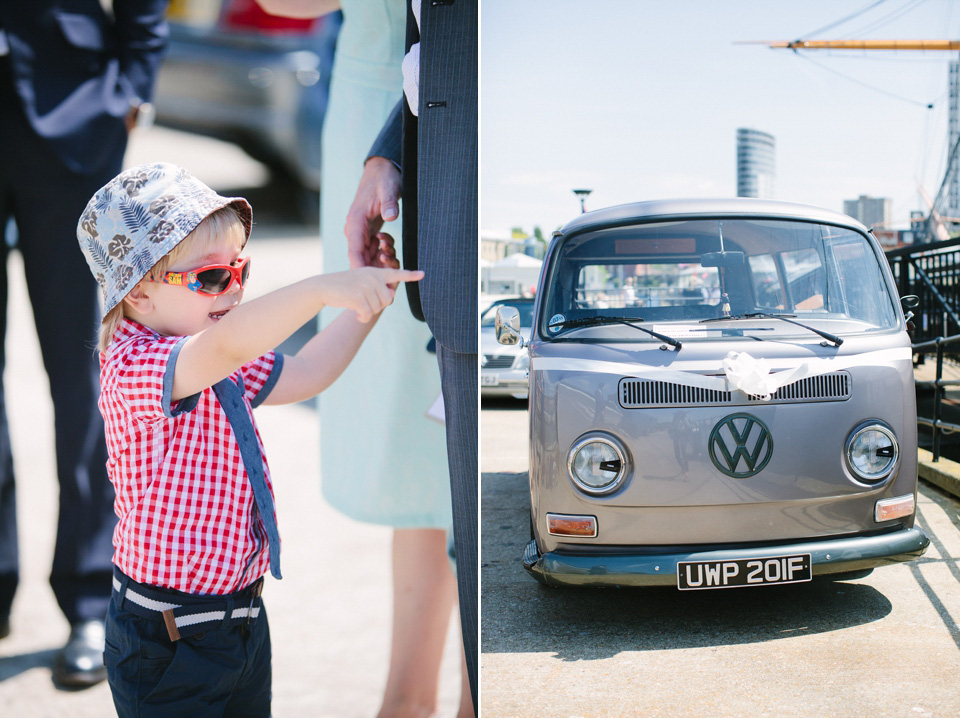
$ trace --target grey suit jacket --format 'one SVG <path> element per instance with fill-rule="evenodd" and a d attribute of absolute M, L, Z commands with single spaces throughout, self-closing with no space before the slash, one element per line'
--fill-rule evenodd
<path fill-rule="evenodd" d="M 108 165 L 119 165 L 128 134 L 123 120 L 134 102 L 149 100 L 166 43 L 167 31 L 165 16 L 168 0 L 115 0 L 112 14 L 108 14 L 99 0 L 0 0 L 0 23 L 7 36 L 14 83 L 29 123 L 68 167 L 77 173 L 93 173 Z"/>
<path fill-rule="evenodd" d="M 417 120 L 416 153 L 417 161 L 416 224 L 404 227 L 404 243 L 416 242 L 417 266 L 426 273 L 418 286 L 423 315 L 438 343 L 461 354 L 477 353 L 478 319 L 477 297 L 478 249 L 478 8 L 476 0 L 424 0 L 421 11 L 420 42 L 419 116 Z M 401 166 L 403 99 L 393 111 L 369 154 L 387 157 Z"/>

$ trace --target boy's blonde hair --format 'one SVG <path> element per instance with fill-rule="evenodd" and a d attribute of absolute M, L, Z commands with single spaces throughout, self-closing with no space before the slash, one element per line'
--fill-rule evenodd
<path fill-rule="evenodd" d="M 154 264 L 147 276 L 141 282 L 150 281 L 151 276 L 162 275 L 182 257 L 194 250 L 204 253 L 226 243 L 231 244 L 242 250 L 246 243 L 247 233 L 240 216 L 231 204 L 213 212 L 202 220 L 181 242 Z M 126 302 L 121 301 L 108 312 L 103 319 L 100 329 L 98 346 L 99 352 L 106 352 L 122 320 L 126 315 Z"/>

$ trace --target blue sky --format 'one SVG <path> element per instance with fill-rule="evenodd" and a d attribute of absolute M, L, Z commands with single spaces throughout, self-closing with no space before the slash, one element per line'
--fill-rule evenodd
<path fill-rule="evenodd" d="M 799 54 L 741 42 L 804 39 L 960 39 L 960 3 L 940 0 L 483 0 L 481 8 L 481 227 L 486 233 L 539 226 L 547 235 L 580 212 L 572 188 L 591 188 L 587 209 L 657 198 L 731 196 L 736 194 L 735 137 L 738 126 L 770 132 L 776 139 L 776 198 L 841 210 L 843 201 L 863 195 L 892 198 L 895 223 L 905 227 L 911 209 L 926 209 L 917 186 L 935 196 L 947 165 L 947 64 L 957 53 L 810 51 Z M 816 31 L 865 9 L 856 17 L 823 32 Z"/>

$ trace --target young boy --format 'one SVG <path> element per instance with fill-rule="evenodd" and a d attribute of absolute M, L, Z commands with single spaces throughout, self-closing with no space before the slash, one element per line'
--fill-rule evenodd
<path fill-rule="evenodd" d="M 134 167 L 115 178 L 92 197 L 77 227 L 80 246 L 103 291 L 105 315 L 101 329 L 101 411 L 105 417 L 109 476 L 116 489 L 115 588 L 107 617 L 105 663 L 118 716 L 270 716 L 271 680 L 269 631 L 260 596 L 265 570 L 280 578 L 279 548 L 269 471 L 251 410 L 256 405 L 296 402 L 314 396 L 335 380 L 352 358 L 380 312 L 392 301 L 397 282 L 419 280 L 423 273 L 399 270 L 390 237 L 382 235 L 378 266 L 314 276 L 240 306 L 252 260 L 241 255 L 252 228 L 252 211 L 245 199 L 221 197 L 178 166 L 162 163 Z M 325 306 L 348 309 L 293 356 L 286 357 L 272 350 Z"/>

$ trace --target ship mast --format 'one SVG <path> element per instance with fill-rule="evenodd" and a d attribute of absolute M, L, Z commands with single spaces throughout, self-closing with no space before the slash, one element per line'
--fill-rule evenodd
<path fill-rule="evenodd" d="M 960 50 L 960 41 L 950 40 L 797 40 L 789 42 L 771 42 L 763 43 L 774 49 L 809 50 L 819 49 L 840 50 L 899 50 L 922 51 L 955 51 Z"/>
<path fill-rule="evenodd" d="M 908 51 L 960 51 L 960 40 L 797 40 L 782 42 L 763 42 L 772 49 L 789 49 L 795 52 L 802 50 L 857 50 L 864 51 L 885 50 Z M 936 206 L 939 202 L 957 161 L 957 152 L 960 147 L 959 139 L 950 149 L 945 176 L 935 200 L 931 202 L 921 187 L 921 193 L 930 208 L 930 213 L 926 221 L 928 242 L 934 237 L 941 239 L 949 237 L 944 221 Z"/>

